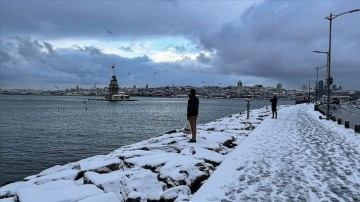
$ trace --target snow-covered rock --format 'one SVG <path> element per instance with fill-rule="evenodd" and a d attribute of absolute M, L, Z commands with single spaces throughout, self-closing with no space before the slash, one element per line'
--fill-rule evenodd
<path fill-rule="evenodd" d="M 50 182 L 39 185 L 29 186 L 18 190 L 15 197 L 18 201 L 25 202 L 33 202 L 40 201 L 52 202 L 73 201 L 77 201 L 83 199 L 87 197 L 104 193 L 103 191 L 98 188 L 94 185 L 77 185 L 74 181 L 70 180 L 58 180 Z"/>
<path fill-rule="evenodd" d="M 122 147 L 106 155 L 99 155 L 84 159 L 64 165 L 56 165 L 37 174 L 25 178 L 25 181 L 17 182 L 0 187 L 0 199 L 8 201 L 16 200 L 25 201 L 79 201 L 83 202 L 100 201 L 119 201 L 123 202 L 136 201 L 188 201 L 191 197 L 235 148 L 240 143 L 262 122 L 259 118 L 265 117 L 270 113 L 267 107 L 251 111 L 250 119 L 246 119 L 245 115 L 235 114 L 206 124 L 198 125 L 197 143 L 188 143 L 189 135 L 184 134 L 178 130 L 130 145 Z"/>
<path fill-rule="evenodd" d="M 109 192 L 109 193 L 100 194 L 91 196 L 80 200 L 77 202 L 121 202 L 118 198 L 113 192 Z"/>

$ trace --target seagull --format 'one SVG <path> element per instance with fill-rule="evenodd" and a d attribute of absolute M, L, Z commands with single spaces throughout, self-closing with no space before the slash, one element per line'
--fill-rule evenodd
<path fill-rule="evenodd" d="M 107 32 L 112 35 L 114 34 L 107 28 L 106 27 Z"/>

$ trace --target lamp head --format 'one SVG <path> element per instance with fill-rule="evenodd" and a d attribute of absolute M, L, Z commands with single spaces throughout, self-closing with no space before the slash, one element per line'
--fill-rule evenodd
<path fill-rule="evenodd" d="M 348 12 L 350 13 L 360 11 L 360 9 L 355 9 L 350 11 Z"/>

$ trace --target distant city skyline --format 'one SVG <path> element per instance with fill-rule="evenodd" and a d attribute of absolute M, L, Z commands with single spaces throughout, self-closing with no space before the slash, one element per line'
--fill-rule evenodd
<path fill-rule="evenodd" d="M 313 53 L 313 50 L 328 51 L 329 21 L 323 18 L 331 13 L 336 14 L 360 8 L 360 2 L 356 1 L 290 1 L 206 1 L 82 1 L 23 1 L 1 0 L 0 5 L 0 87 L 4 89 L 22 88 L 43 89 L 71 88 L 77 85 L 86 88 L 93 86 L 106 87 L 113 73 L 111 66 L 115 65 L 115 71 L 120 87 L 131 87 L 135 85 L 139 87 L 182 86 L 236 86 L 239 80 L 246 86 L 262 85 L 275 88 L 279 82 L 284 89 L 299 89 L 310 80 L 316 80 L 316 68 L 326 64 L 326 55 Z M 335 84 L 343 89 L 359 89 L 360 61 L 360 26 L 353 26 L 360 21 L 360 11 L 339 17 L 333 21 L 331 69 Z M 319 80 L 324 80 L 326 75 L 326 67 L 319 70 Z"/>

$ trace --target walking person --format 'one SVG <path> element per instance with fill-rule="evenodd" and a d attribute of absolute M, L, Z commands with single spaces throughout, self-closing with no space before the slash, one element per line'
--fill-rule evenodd
<path fill-rule="evenodd" d="M 272 111 L 272 118 L 274 118 L 274 114 L 276 119 L 277 117 L 277 98 L 275 94 L 274 94 L 273 98 L 270 99 Z"/>
<path fill-rule="evenodd" d="M 198 114 L 199 108 L 199 100 L 196 96 L 196 92 L 195 89 L 191 89 L 190 91 L 188 103 L 187 108 L 187 118 L 189 121 L 191 130 L 192 138 L 188 141 L 191 142 L 196 142 L 196 132 L 197 134 L 196 126 L 196 122 Z"/>

